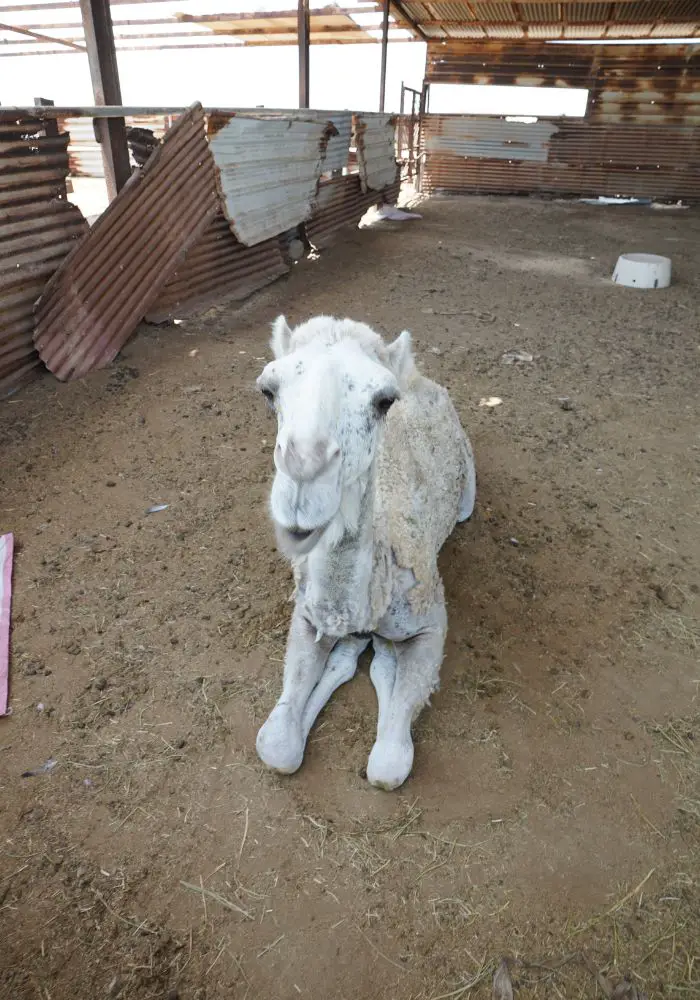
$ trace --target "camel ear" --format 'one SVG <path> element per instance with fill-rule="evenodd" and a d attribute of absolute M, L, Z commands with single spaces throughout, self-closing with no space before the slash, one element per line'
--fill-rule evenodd
<path fill-rule="evenodd" d="M 279 315 L 272 325 L 272 332 L 271 347 L 276 360 L 288 354 L 290 350 L 292 332 L 288 324 L 284 315 Z"/>
<path fill-rule="evenodd" d="M 411 333 L 405 329 L 394 342 L 387 347 L 388 363 L 400 386 L 404 386 L 412 373 L 414 365 Z"/>

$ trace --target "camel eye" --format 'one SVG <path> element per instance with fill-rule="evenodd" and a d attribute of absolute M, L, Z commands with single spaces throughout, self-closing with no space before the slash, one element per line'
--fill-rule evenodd
<path fill-rule="evenodd" d="M 375 410 L 379 417 L 385 417 L 388 413 L 391 407 L 395 401 L 397 397 L 387 394 L 381 394 L 374 399 L 374 406 Z"/>
<path fill-rule="evenodd" d="M 274 393 L 268 387 L 262 387 L 261 391 L 268 405 L 274 410 L 275 400 Z"/>

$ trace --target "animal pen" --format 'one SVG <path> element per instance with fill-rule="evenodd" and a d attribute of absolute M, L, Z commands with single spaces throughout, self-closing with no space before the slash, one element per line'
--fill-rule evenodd
<path fill-rule="evenodd" d="M 149 37 L 114 28 L 106 0 L 84 0 L 81 8 L 84 43 L 69 22 L 60 34 L 48 35 L 26 25 L 5 25 L 5 55 L 87 51 L 97 108 L 56 108 L 39 99 L 36 108 L 0 108 L 2 227 L 0 231 L 0 391 L 11 391 L 43 364 L 63 379 L 110 362 L 144 317 L 164 321 L 224 297 L 240 300 L 290 270 L 290 245 L 322 248 L 336 230 L 357 222 L 370 205 L 397 198 L 401 173 L 424 193 L 490 193 L 695 200 L 699 196 L 700 45 L 610 44 L 616 38 L 655 40 L 696 32 L 695 0 L 672 0 L 653 12 L 647 3 L 622 0 L 607 7 L 568 0 L 550 5 L 458 3 L 438 17 L 425 5 L 385 1 L 382 11 L 380 113 L 312 112 L 122 107 L 115 53 L 144 44 Z M 313 11 L 301 0 L 298 11 L 269 15 L 186 15 L 145 21 L 169 27 L 151 37 L 182 47 L 212 45 L 226 37 L 248 45 L 299 42 L 299 107 L 308 110 L 310 42 L 370 42 L 375 40 L 351 18 L 352 9 L 328 8 Z M 429 113 L 431 88 L 445 84 L 539 86 L 588 90 L 588 106 L 583 119 L 533 119 Z M 384 115 L 388 39 L 399 31 L 428 43 L 423 90 L 401 89 L 402 115 Z M 104 176 L 113 203 L 92 229 L 66 195 L 72 178 Z M 582 39 L 598 41 L 585 47 L 562 43 Z M 119 275 L 106 296 L 105 275 Z M 201 195 L 193 203 L 191 184 Z"/>
<path fill-rule="evenodd" d="M 145 1 L 136 26 L 117 0 L 66 1 L 63 21 L 55 1 L 2 9 L 0 61 L 43 50 L 90 61 L 94 104 L 61 106 L 58 89 L 26 108 L 0 104 L 0 614 L 14 558 L 10 716 L 0 719 L 0 1000 L 290 1000 L 503 1000 L 694 997 L 700 993 L 700 818 L 698 396 L 700 2 L 696 0 L 611 0 L 607 3 L 444 0 L 368 3 L 376 28 L 358 25 L 352 7 L 170 16 Z M 337 694 L 312 731 L 304 764 L 292 778 L 266 772 L 255 755 L 256 731 L 275 703 L 294 582 L 276 553 L 267 508 L 275 430 L 252 387 L 266 361 L 270 322 L 284 312 L 293 324 L 316 314 L 353 316 L 392 338 L 410 328 L 419 369 L 446 387 L 474 443 L 478 485 L 475 517 L 451 536 L 439 561 L 449 612 L 441 690 L 415 727 L 416 767 L 405 787 L 389 795 L 368 787 L 366 766 L 377 710 L 366 669 Z M 224 48 L 300 43 L 294 109 L 125 104 L 115 70 L 118 52 L 147 46 Z M 309 47 L 323 42 L 371 44 L 384 53 L 375 111 L 309 108 Z M 444 86 L 540 87 L 588 93 L 583 117 L 433 113 Z M 664 252 L 674 259 L 672 286 L 647 292 L 620 287 L 609 280 L 620 252 Z M 399 112 L 387 111 L 386 65 L 394 44 L 427 46 L 423 85 L 403 86 Z M 422 219 L 357 228 L 366 211 L 410 194 Z M 110 204 L 93 214 L 75 194 L 85 181 L 104 184 Z"/>

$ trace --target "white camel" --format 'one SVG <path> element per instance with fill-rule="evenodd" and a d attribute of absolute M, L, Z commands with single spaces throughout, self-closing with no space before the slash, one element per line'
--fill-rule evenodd
<path fill-rule="evenodd" d="M 373 785 L 388 790 L 401 786 L 413 767 L 412 723 L 437 688 L 447 626 L 443 587 L 437 564 L 438 553 L 455 526 L 471 516 L 475 503 L 476 481 L 472 449 L 446 390 L 416 372 L 409 333 L 405 331 L 389 346 L 367 324 L 319 315 L 292 331 L 282 315 L 273 324 L 272 348 L 275 358 L 261 373 L 257 384 L 278 418 L 278 432 L 274 454 L 276 473 L 271 493 L 271 511 L 279 547 L 293 565 L 296 587 L 280 698 L 256 737 L 258 755 L 269 768 L 291 774 L 301 766 L 309 730 L 335 690 L 354 676 L 359 656 L 371 642 L 375 652 L 369 673 L 378 697 L 377 738 L 368 760 L 367 777 Z"/>

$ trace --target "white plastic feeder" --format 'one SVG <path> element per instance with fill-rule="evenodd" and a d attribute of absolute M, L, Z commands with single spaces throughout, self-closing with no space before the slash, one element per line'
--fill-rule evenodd
<path fill-rule="evenodd" d="M 671 260 L 667 257 L 651 254 L 639 253 L 620 254 L 612 276 L 613 282 L 629 287 L 645 289 L 667 288 L 671 282 Z"/>

